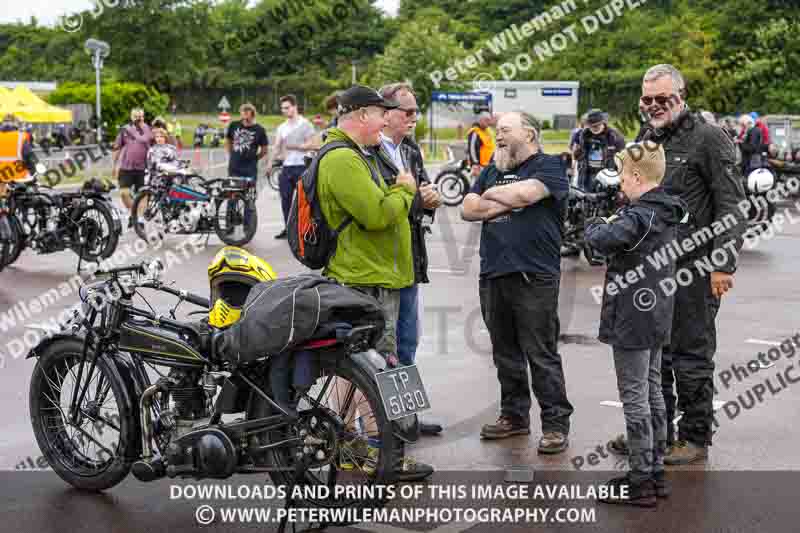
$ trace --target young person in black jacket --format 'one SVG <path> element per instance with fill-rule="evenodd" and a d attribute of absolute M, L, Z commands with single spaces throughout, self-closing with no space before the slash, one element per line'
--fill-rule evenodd
<path fill-rule="evenodd" d="M 678 225 L 688 212 L 683 201 L 666 193 L 660 185 L 664 176 L 666 165 L 664 149 L 656 143 L 647 142 L 629 146 L 616 157 L 623 192 L 631 202 L 608 219 L 596 218 L 588 222 L 585 237 L 588 244 L 609 257 L 602 305 L 599 340 L 612 346 L 618 386 L 625 417 L 630 469 L 626 476 L 611 480 L 611 485 L 628 485 L 629 499 L 613 497 L 603 500 L 607 503 L 624 503 L 642 506 L 655 506 L 657 495 L 665 498 L 668 494 L 664 473 L 667 433 L 666 408 L 661 388 L 661 358 L 663 346 L 669 343 L 673 316 L 674 292 L 662 290 L 662 280 L 675 277 L 675 261 L 671 259 L 665 263 L 651 262 L 647 258 L 676 238 Z"/>

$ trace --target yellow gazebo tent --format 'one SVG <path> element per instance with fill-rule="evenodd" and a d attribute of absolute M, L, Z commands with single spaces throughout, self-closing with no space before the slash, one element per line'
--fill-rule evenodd
<path fill-rule="evenodd" d="M 0 115 L 4 116 L 10 113 L 16 116 L 19 120 L 32 123 L 65 123 L 72 122 L 72 112 L 49 104 L 44 101 L 33 93 L 25 86 L 17 86 L 13 91 L 0 87 Z"/>

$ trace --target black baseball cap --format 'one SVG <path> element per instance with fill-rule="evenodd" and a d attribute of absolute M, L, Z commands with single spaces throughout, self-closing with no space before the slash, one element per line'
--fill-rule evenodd
<path fill-rule="evenodd" d="M 385 99 L 374 89 L 366 86 L 356 85 L 340 93 L 337 98 L 338 104 L 338 113 L 342 115 L 364 107 L 373 106 L 381 107 L 387 109 L 392 109 L 396 108 L 400 105 L 393 101 Z"/>

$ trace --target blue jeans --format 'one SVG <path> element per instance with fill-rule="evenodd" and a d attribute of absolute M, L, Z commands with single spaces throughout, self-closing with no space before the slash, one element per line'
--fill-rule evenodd
<path fill-rule="evenodd" d="M 306 167 L 302 165 L 294 165 L 292 166 L 283 166 L 279 178 L 279 190 L 281 199 L 281 203 L 284 221 L 288 221 L 288 217 L 297 181 L 305 171 Z"/>
<path fill-rule="evenodd" d="M 401 364 L 406 366 L 414 364 L 416 352 L 418 344 L 418 286 L 416 284 L 400 290 L 400 304 L 396 335 L 397 335 L 397 348 L 398 358 Z"/>

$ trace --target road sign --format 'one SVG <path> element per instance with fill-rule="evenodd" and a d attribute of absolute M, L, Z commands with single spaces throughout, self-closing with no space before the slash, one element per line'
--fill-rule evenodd
<path fill-rule="evenodd" d="M 224 123 L 228 123 L 230 121 L 231 117 L 229 113 L 225 112 L 221 112 L 218 116 L 219 120 Z"/>
<path fill-rule="evenodd" d="M 226 96 L 223 96 L 220 101 L 218 105 L 218 108 L 223 110 L 227 110 L 231 108 L 231 106 Z"/>

